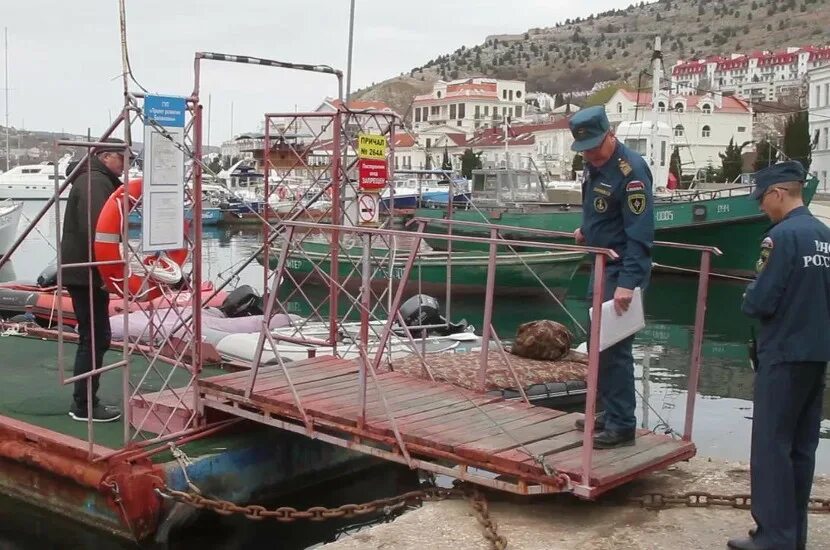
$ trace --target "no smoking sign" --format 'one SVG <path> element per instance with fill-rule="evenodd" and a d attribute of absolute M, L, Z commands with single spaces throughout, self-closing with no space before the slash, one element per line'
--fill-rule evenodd
<path fill-rule="evenodd" d="M 379 195 L 375 194 L 361 194 L 358 198 L 358 209 L 359 221 L 361 225 L 365 225 L 376 224 L 379 219 Z"/>

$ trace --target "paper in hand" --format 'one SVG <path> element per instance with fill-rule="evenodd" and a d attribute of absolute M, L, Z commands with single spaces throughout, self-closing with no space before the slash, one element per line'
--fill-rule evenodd
<path fill-rule="evenodd" d="M 637 332 L 645 327 L 645 322 L 641 288 L 637 287 L 633 292 L 632 300 L 627 311 L 620 315 L 616 313 L 613 299 L 602 303 L 602 309 L 599 350 L 602 351 Z M 593 319 L 593 308 L 589 308 L 589 317 Z"/>

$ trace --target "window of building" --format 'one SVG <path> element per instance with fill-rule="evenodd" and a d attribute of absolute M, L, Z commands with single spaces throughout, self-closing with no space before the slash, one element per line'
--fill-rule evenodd
<path fill-rule="evenodd" d="M 742 126 L 738 126 L 737 128 L 737 132 L 739 133 L 743 133 L 746 132 L 746 127 Z"/>
<path fill-rule="evenodd" d="M 503 99 L 507 99 L 507 90 L 505 90 L 507 89 L 503 90 Z"/>
<path fill-rule="evenodd" d="M 451 104 L 449 107 L 449 119 L 455 119 L 456 117 L 456 104 Z"/>
<path fill-rule="evenodd" d="M 493 109 L 493 116 L 494 118 L 498 116 L 499 114 L 499 108 L 496 106 L 494 106 Z M 485 116 L 487 116 L 487 110 L 486 112 L 487 107 L 485 107 Z"/>
<path fill-rule="evenodd" d="M 522 116 L 522 107 L 520 106 L 516 106 L 515 109 L 515 116 L 518 118 Z"/>
<path fill-rule="evenodd" d="M 711 136 L 711 129 L 709 125 L 705 125 L 702 129 L 702 137 L 707 138 Z"/>
<path fill-rule="evenodd" d="M 824 106 L 826 106 L 830 105 L 830 84 L 825 84 L 824 102 Z"/>
<path fill-rule="evenodd" d="M 437 93 L 436 91 L 436 96 L 439 100 L 440 99 L 442 95 L 441 92 L 442 91 L 438 91 Z"/>
<path fill-rule="evenodd" d="M 637 153 L 641 155 L 647 155 L 647 138 L 626 138 L 624 141 L 625 145 Z"/>
<path fill-rule="evenodd" d="M 830 131 L 826 126 L 823 130 L 824 141 L 824 145 L 823 149 L 826 150 L 830 150 Z"/>
<path fill-rule="evenodd" d="M 679 113 L 685 112 L 684 111 L 684 107 L 682 103 L 679 102 L 674 105 L 674 110 Z"/>
<path fill-rule="evenodd" d="M 421 122 L 421 108 L 416 108 L 415 111 L 415 122 Z"/>
<path fill-rule="evenodd" d="M 511 102 L 513 99 L 513 94 L 514 94 L 513 90 L 509 90 L 508 93 L 508 98 Z"/>
<path fill-rule="evenodd" d="M 666 164 L 667 142 L 665 141 L 661 141 L 660 167 L 661 166 L 665 166 Z"/>
<path fill-rule="evenodd" d="M 521 98 L 522 94 L 522 92 L 518 90 L 516 92 L 516 98 L 519 99 Z"/>
<path fill-rule="evenodd" d="M 706 103 L 702 105 L 702 112 L 705 114 L 711 114 L 712 110 L 712 106 L 710 104 Z"/>
<path fill-rule="evenodd" d="M 665 102 L 661 101 L 659 102 L 658 103 L 658 111 L 661 112 L 665 112 L 666 108 L 666 106 Z"/>
<path fill-rule="evenodd" d="M 674 127 L 674 136 L 677 137 L 683 137 L 685 134 L 685 130 L 683 126 L 679 124 Z"/>
<path fill-rule="evenodd" d="M 474 117 L 475 119 L 479 119 L 481 114 L 481 106 L 479 105 L 475 105 L 474 110 Z"/>
<path fill-rule="evenodd" d="M 433 116 L 438 116 L 440 113 L 440 106 L 432 106 L 430 110 L 430 114 Z"/>
<path fill-rule="evenodd" d="M 458 120 L 457 121 L 457 126 L 461 126 L 463 125 L 463 121 L 460 119 Z"/>
<path fill-rule="evenodd" d="M 622 103 L 620 102 L 619 101 L 616 105 L 616 112 L 618 113 L 622 113 L 623 111 Z"/>
<path fill-rule="evenodd" d="M 426 138 L 426 147 L 428 150 L 431 146 L 431 138 Z"/>
<path fill-rule="evenodd" d="M 458 118 L 463 120 L 466 116 L 466 104 L 463 103 L 458 105 Z"/>

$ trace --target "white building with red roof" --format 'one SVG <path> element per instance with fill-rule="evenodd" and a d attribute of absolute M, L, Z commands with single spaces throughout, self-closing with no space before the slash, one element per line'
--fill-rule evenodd
<path fill-rule="evenodd" d="M 654 99 L 657 109 L 657 120 L 667 124 L 674 130 L 670 146 L 679 148 L 684 175 L 703 170 L 709 165 L 719 169 L 721 163 L 719 153 L 723 153 L 731 139 L 737 145 L 753 141 L 753 118 L 750 105 L 740 98 L 714 93 L 699 95 L 670 94 L 663 90 Z M 623 121 L 653 120 L 655 116 L 652 110 L 652 94 L 648 92 L 636 92 L 620 89 L 611 98 L 605 106 L 609 120 L 614 126 Z M 666 155 L 670 156 L 672 151 L 666 151 Z M 628 144 L 637 149 L 636 144 Z"/>
<path fill-rule="evenodd" d="M 810 172 L 816 174 L 819 180 L 819 190 L 823 192 L 830 192 L 830 65 L 824 67 L 816 68 L 808 72 L 808 88 L 809 92 L 808 103 L 809 108 L 808 113 L 809 125 L 813 146 Z"/>
<path fill-rule="evenodd" d="M 504 117 L 521 118 L 525 113 L 525 82 L 512 80 L 500 80 L 488 78 L 469 78 L 447 82 L 439 80 L 435 83 L 432 92 L 414 97 L 411 112 L 412 126 L 417 133 L 434 126 L 448 126 L 459 132 L 471 135 L 478 129 L 500 124 Z"/>
<path fill-rule="evenodd" d="M 817 47 L 809 46 L 800 48 L 790 47 L 782 51 L 755 51 L 748 54 L 733 54 L 728 57 L 712 56 L 701 59 L 685 60 L 678 61 L 672 69 L 672 89 L 675 93 L 688 94 L 697 94 L 713 91 L 730 92 L 741 97 L 755 101 L 776 101 L 782 96 L 803 90 L 804 79 L 808 71 L 818 67 L 830 65 L 830 46 Z"/>

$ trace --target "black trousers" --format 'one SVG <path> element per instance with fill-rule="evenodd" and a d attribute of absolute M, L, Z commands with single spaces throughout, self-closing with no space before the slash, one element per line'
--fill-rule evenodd
<path fill-rule="evenodd" d="M 818 444 L 825 380 L 826 362 L 804 362 L 798 363 L 760 364 L 755 378 L 751 460 L 751 478 L 752 514 L 758 526 L 756 540 L 761 546 L 784 550 L 792 550 L 807 543 L 807 506 L 813 480 L 816 448 Z"/>
<path fill-rule="evenodd" d="M 93 360 L 96 369 L 104 366 L 103 361 L 105 352 L 109 349 L 111 341 L 111 331 L 109 319 L 109 294 L 105 289 L 82 286 L 68 286 L 67 289 L 71 297 L 73 308 L 78 324 L 79 341 L 73 371 L 75 376 L 89 372 L 93 369 Z M 93 406 L 98 404 L 97 392 L 99 385 L 99 375 L 74 382 L 73 398 L 75 406 L 86 410 L 87 404 L 87 385 L 91 380 Z"/>

